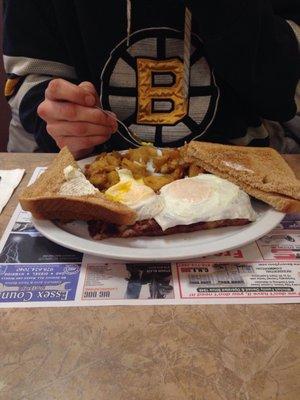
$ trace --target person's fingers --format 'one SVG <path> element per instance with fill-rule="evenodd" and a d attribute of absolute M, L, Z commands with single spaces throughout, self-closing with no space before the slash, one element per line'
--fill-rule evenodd
<path fill-rule="evenodd" d="M 67 136 L 74 137 L 74 140 L 77 140 L 77 137 L 94 136 L 106 136 L 108 139 L 114 131 L 113 131 L 112 127 L 95 124 L 84 122 L 71 122 L 59 121 L 57 122 L 51 122 L 47 124 L 47 130 L 50 135 L 54 137 L 63 136 Z"/>
<path fill-rule="evenodd" d="M 77 153 L 83 150 L 92 148 L 107 141 L 107 136 L 97 136 L 75 137 L 77 138 L 66 136 L 62 136 L 58 138 L 57 137 L 56 142 L 59 148 L 63 148 L 63 147 L 67 146 L 72 153 Z"/>
<path fill-rule="evenodd" d="M 112 116 L 114 120 L 115 119 L 116 120 L 117 119 L 117 115 L 113 112 L 111 111 L 105 110 L 105 114 L 106 113 Z"/>
<path fill-rule="evenodd" d="M 60 78 L 58 79 L 54 79 L 50 81 L 47 88 L 45 92 L 45 98 L 54 101 L 58 100 L 61 101 L 66 101 L 80 105 L 84 106 L 93 107 L 96 103 L 96 99 L 94 95 L 83 88 L 65 80 Z"/>
<path fill-rule="evenodd" d="M 94 85 L 90 82 L 88 81 L 84 81 L 79 84 L 79 87 L 81 87 L 85 89 L 90 93 L 94 95 L 96 99 L 96 105 L 99 106 L 100 106 L 100 99 Z M 117 118 L 116 114 L 114 112 L 105 110 L 107 111 L 104 111 L 109 114 L 115 119 Z"/>
<path fill-rule="evenodd" d="M 113 116 L 105 113 L 101 110 L 96 108 L 89 107 L 85 107 L 75 104 L 67 102 L 62 102 L 46 100 L 38 106 L 38 113 L 41 118 L 48 122 L 59 121 L 72 121 L 85 122 L 111 127 L 113 131 L 117 131 L 117 122 Z"/>
<path fill-rule="evenodd" d="M 91 82 L 87 81 L 82 81 L 84 82 L 81 82 L 78 86 L 84 89 L 88 92 L 94 95 L 97 95 L 97 92 L 95 87 Z"/>
<path fill-rule="evenodd" d="M 87 157 L 94 151 L 94 147 L 77 151 L 71 151 L 76 161 L 77 160 L 82 159 Z"/>
<path fill-rule="evenodd" d="M 99 106 L 100 104 L 100 100 L 97 92 L 95 87 L 92 83 L 88 81 L 83 81 L 85 82 L 81 82 L 78 86 L 81 88 L 82 88 L 92 95 L 94 96 L 95 100 L 95 105 Z"/>

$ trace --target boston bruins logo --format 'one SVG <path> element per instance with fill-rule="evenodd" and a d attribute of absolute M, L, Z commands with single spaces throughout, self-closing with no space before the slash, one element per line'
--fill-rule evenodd
<path fill-rule="evenodd" d="M 101 99 L 103 107 L 116 113 L 126 126 L 142 141 L 151 142 L 158 146 L 168 145 L 177 146 L 203 135 L 213 121 L 217 106 L 219 95 L 219 90 L 215 81 L 214 75 L 203 56 L 203 46 L 197 35 L 192 35 L 189 100 L 185 99 L 183 95 L 183 32 L 165 28 L 139 30 L 131 35 L 129 48 L 125 39 L 112 52 L 110 57 L 103 70 L 101 78 L 102 84 L 101 91 L 102 95 Z M 120 130 L 121 135 L 132 144 L 136 145 L 141 142 L 132 135 L 128 135 L 125 130 Z"/>

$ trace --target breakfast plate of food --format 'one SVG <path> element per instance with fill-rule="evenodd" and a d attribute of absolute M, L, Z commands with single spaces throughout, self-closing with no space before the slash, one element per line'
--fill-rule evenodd
<path fill-rule="evenodd" d="M 31 185 L 24 190 L 20 197 L 21 206 L 32 213 L 34 225 L 43 235 L 54 242 L 74 250 L 104 258 L 121 259 L 131 261 L 164 261 L 190 259 L 219 253 L 248 244 L 265 235 L 280 223 L 286 213 L 300 211 L 300 183 L 286 162 L 275 150 L 268 148 L 250 148 L 199 142 L 191 142 L 180 148 L 170 148 L 160 149 L 147 145 L 121 152 L 104 153 L 77 163 L 67 148 L 62 149 L 47 170 Z"/>

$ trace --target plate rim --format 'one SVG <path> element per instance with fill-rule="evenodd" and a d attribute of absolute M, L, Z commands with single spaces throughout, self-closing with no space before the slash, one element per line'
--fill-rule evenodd
<path fill-rule="evenodd" d="M 243 231 L 237 232 L 230 237 L 220 238 L 216 241 L 217 245 L 213 243 L 209 243 L 209 250 L 204 250 L 200 248 L 208 244 L 205 243 L 201 244 L 199 249 L 190 246 L 180 247 L 177 248 L 176 255 L 170 256 L 170 252 L 175 248 L 167 249 L 162 247 L 158 249 L 152 247 L 138 248 L 111 246 L 104 242 L 104 249 L 101 241 L 96 241 L 83 238 L 62 229 L 53 222 L 46 220 L 37 220 L 32 217 L 32 221 L 36 229 L 44 236 L 55 243 L 78 252 L 108 259 L 134 261 L 176 261 L 193 259 L 223 252 L 246 246 L 264 236 L 275 228 L 286 215 L 270 208 L 266 210 L 262 219 L 256 222 L 249 224 Z M 237 242 L 237 233 L 240 239 Z M 121 239 L 125 241 L 131 239 Z M 177 234 L 181 236 L 186 234 Z M 219 229 L 227 229 L 225 228 L 216 228 Z M 233 227 L 237 229 L 240 227 Z M 146 239 L 151 240 L 151 238 Z"/>

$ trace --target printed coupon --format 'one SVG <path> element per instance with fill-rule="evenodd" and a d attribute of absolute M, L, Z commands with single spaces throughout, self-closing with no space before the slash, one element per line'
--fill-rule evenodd
<path fill-rule="evenodd" d="M 75 298 L 80 271 L 80 265 L 56 264 L 20 264 L 16 265 L 4 264 L 0 264 L 0 302 L 31 302 L 58 301 L 60 302 L 74 300 Z"/>
<path fill-rule="evenodd" d="M 153 264 L 131 263 L 124 264 L 118 263 L 87 263 L 82 300 L 111 299 L 144 299 L 159 299 L 174 298 L 172 271 L 171 263 L 157 263 Z"/>
<path fill-rule="evenodd" d="M 276 262 L 238 263 L 219 263 L 197 262 L 195 263 L 179 263 L 176 265 L 180 290 L 180 296 L 182 299 L 211 297 L 226 298 L 230 297 L 239 298 L 259 297 L 264 298 L 292 297 L 299 298 L 300 294 L 300 262 L 284 262 L 280 263 Z"/>

